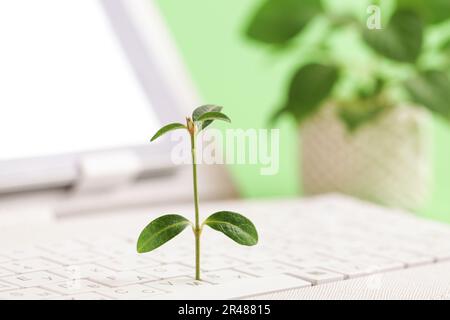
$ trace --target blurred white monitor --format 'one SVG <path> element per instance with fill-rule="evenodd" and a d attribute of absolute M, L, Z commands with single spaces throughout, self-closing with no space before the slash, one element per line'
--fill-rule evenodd
<path fill-rule="evenodd" d="M 168 151 L 164 146 L 164 141 L 155 147 L 148 146 L 149 138 L 162 123 L 180 118 L 180 101 L 189 102 L 193 95 L 186 99 L 190 86 L 182 75 L 183 71 L 158 13 L 151 0 L 109 0 L 1 0 L 0 7 L 0 191 L 52 185 L 68 185 L 75 181 L 80 158 L 87 153 L 123 150 L 133 150 L 142 160 L 145 169 L 152 170 L 152 163 L 161 166 L 161 154 Z M 166 160 L 165 166 L 171 166 Z"/>
<path fill-rule="evenodd" d="M 4 1 L 0 1 L 0 53 L 0 103 L 1 107 L 0 128 L 0 160 L 34 157 L 132 145 L 145 144 L 148 136 L 159 124 L 154 110 L 123 51 L 117 37 L 112 31 L 111 26 L 101 4 L 97 1 L 87 0 L 76 1 L 48 0 L 35 1 L 25 0 Z"/>

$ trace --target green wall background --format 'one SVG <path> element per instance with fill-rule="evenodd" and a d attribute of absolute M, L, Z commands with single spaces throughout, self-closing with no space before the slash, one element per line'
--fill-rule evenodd
<path fill-rule="evenodd" d="M 298 64 L 298 57 L 294 54 L 279 59 L 266 48 L 247 40 L 243 35 L 243 31 L 253 11 L 259 4 L 261 0 L 156 0 L 166 20 L 201 96 L 205 102 L 224 105 L 236 128 L 267 128 L 267 119 L 284 95 L 287 79 L 293 67 Z M 295 124 L 286 118 L 281 124 L 280 169 L 279 174 L 274 176 L 263 176 L 259 174 L 259 166 L 247 165 L 239 165 L 231 166 L 232 173 L 244 197 L 272 197 L 297 195 L 301 193 L 299 165 L 299 140 Z M 438 119 L 433 123 L 434 147 L 433 158 L 434 180 L 432 198 L 427 206 L 420 213 L 427 216 L 450 222 L 450 130 L 444 121 Z"/>

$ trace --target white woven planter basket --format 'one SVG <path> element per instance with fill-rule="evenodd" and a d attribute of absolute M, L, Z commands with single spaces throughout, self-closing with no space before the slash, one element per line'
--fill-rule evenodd
<path fill-rule="evenodd" d="M 419 108 L 399 107 L 360 128 L 354 133 L 349 133 L 342 122 L 336 117 L 333 107 L 329 106 L 323 109 L 320 113 L 305 121 L 301 128 L 303 189 L 305 194 L 310 195 L 333 192 L 339 192 L 351 195 L 390 206 L 415 210 L 422 207 L 426 202 L 430 192 L 431 170 L 431 139 L 429 127 L 430 119 L 428 112 Z"/>

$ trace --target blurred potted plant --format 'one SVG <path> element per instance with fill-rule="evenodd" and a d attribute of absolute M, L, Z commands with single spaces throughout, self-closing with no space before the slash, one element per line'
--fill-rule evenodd
<path fill-rule="evenodd" d="M 450 120 L 450 0 L 333 1 L 305 0 L 265 0 L 253 15 L 245 34 L 254 40 L 276 49 L 278 55 L 287 52 L 298 57 L 285 100 L 274 114 L 273 121 L 285 114 L 294 117 L 299 125 L 302 144 L 302 169 L 304 193 L 311 194 L 338 191 L 389 205 L 415 209 L 423 205 L 428 195 L 431 163 L 429 157 L 429 112 Z"/>

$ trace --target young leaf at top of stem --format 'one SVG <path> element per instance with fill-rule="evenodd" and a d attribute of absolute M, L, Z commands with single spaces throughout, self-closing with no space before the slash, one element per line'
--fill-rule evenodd
<path fill-rule="evenodd" d="M 213 214 L 206 219 L 203 223 L 208 226 L 215 230 L 223 233 L 230 238 L 239 244 L 248 246 L 252 246 L 257 244 L 258 240 L 258 236 L 257 231 L 253 223 L 247 218 L 240 214 L 234 212 L 226 211 L 221 211 Z"/>
<path fill-rule="evenodd" d="M 158 218 L 149 223 L 140 234 L 137 244 L 137 253 L 143 253 L 151 251 L 159 247 L 167 242 L 176 236 L 184 230 L 188 226 L 193 224 L 190 221 L 183 217 L 179 215 L 175 214 L 168 214 L 170 215 L 165 215 Z"/>
<path fill-rule="evenodd" d="M 192 117 L 193 121 L 197 122 L 202 115 L 208 112 L 219 112 L 223 109 L 222 108 L 221 106 L 213 105 L 204 105 L 197 108 L 193 111 Z M 207 120 L 202 122 L 200 129 L 199 127 L 200 130 L 204 129 L 208 126 L 214 121 L 212 120 Z"/>
<path fill-rule="evenodd" d="M 231 123 L 231 119 L 226 115 L 220 112 L 207 112 L 200 116 L 198 120 L 199 121 L 216 120 L 220 120 L 224 121 L 229 122 Z"/>
<path fill-rule="evenodd" d="M 186 126 L 180 123 L 172 123 L 167 125 L 166 125 L 157 131 L 153 137 L 151 138 L 151 142 L 155 140 L 166 133 L 174 130 L 181 129 L 186 129 Z"/>

